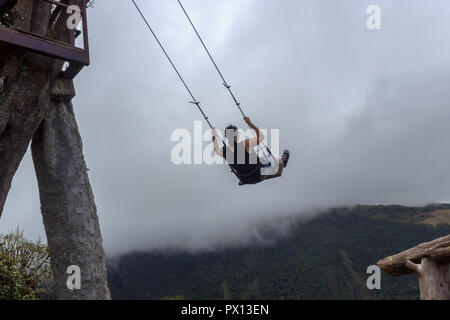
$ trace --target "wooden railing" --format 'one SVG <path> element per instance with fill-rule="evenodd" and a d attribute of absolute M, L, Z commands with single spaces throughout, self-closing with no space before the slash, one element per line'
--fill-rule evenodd
<path fill-rule="evenodd" d="M 34 52 L 69 62 L 69 65 L 63 73 L 63 77 L 73 79 L 81 70 L 85 66 L 89 65 L 89 46 L 87 22 L 87 1 L 82 1 L 82 6 L 80 10 L 82 27 L 82 31 L 76 30 L 71 30 L 71 37 L 69 43 L 64 43 L 48 37 L 4 26 L 0 26 L 0 41 L 9 44 L 21 47 Z M 51 25 L 64 8 L 66 11 L 69 6 L 67 0 L 62 0 L 58 1 L 52 0 L 36 0 L 39 1 L 46 1 L 56 6 L 50 18 Z M 76 47 L 75 40 L 81 34 L 83 38 L 83 48 Z"/>

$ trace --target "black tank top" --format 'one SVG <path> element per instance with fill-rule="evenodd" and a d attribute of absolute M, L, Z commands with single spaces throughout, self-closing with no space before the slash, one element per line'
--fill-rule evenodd
<path fill-rule="evenodd" d="M 255 152 L 250 153 L 246 150 L 244 141 L 238 143 L 234 142 L 234 151 L 226 146 L 223 147 L 223 156 L 229 165 L 238 175 L 242 182 L 249 184 L 259 182 L 261 178 L 260 169 L 260 162 Z"/>

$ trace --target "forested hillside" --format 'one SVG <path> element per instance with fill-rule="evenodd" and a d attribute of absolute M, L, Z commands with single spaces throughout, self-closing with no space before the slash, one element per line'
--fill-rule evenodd
<path fill-rule="evenodd" d="M 123 256 L 109 267 L 109 282 L 114 299 L 160 299 L 170 297 L 189 299 L 419 299 L 417 278 L 414 274 L 396 278 L 382 273 L 381 290 L 368 290 L 366 286 L 366 270 L 368 266 L 389 255 L 402 251 L 421 242 L 428 241 L 450 233 L 450 225 L 446 219 L 450 205 L 435 205 L 418 208 L 395 206 L 361 206 L 333 209 L 305 222 L 298 220 L 289 236 L 279 239 L 271 245 L 258 245 L 192 254 L 185 252 L 167 252 L 131 253 Z"/>

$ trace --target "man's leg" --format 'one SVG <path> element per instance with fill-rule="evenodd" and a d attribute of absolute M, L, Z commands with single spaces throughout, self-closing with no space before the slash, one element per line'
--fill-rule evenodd
<path fill-rule="evenodd" d="M 270 178 L 280 177 L 282 175 L 284 167 L 285 167 L 284 162 L 283 160 L 279 158 L 275 158 L 278 162 L 278 168 L 279 166 L 277 173 L 269 177 L 272 177 Z"/>
<path fill-rule="evenodd" d="M 287 162 L 289 158 L 289 152 L 290 151 L 286 150 L 283 152 L 283 156 L 281 160 L 281 158 L 276 158 L 276 157 L 272 155 L 273 158 L 277 161 L 278 161 L 278 172 L 265 178 L 266 179 L 274 178 L 279 177 L 282 175 L 283 171 L 287 164 Z"/>

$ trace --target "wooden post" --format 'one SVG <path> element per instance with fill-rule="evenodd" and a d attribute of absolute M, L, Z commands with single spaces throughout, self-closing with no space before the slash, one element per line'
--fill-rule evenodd
<path fill-rule="evenodd" d="M 420 296 L 421 300 L 450 300 L 450 235 L 426 243 L 422 243 L 412 248 L 379 261 L 378 265 L 382 270 L 391 275 L 396 276 L 412 273 L 413 272 L 417 274 L 419 278 Z"/>

